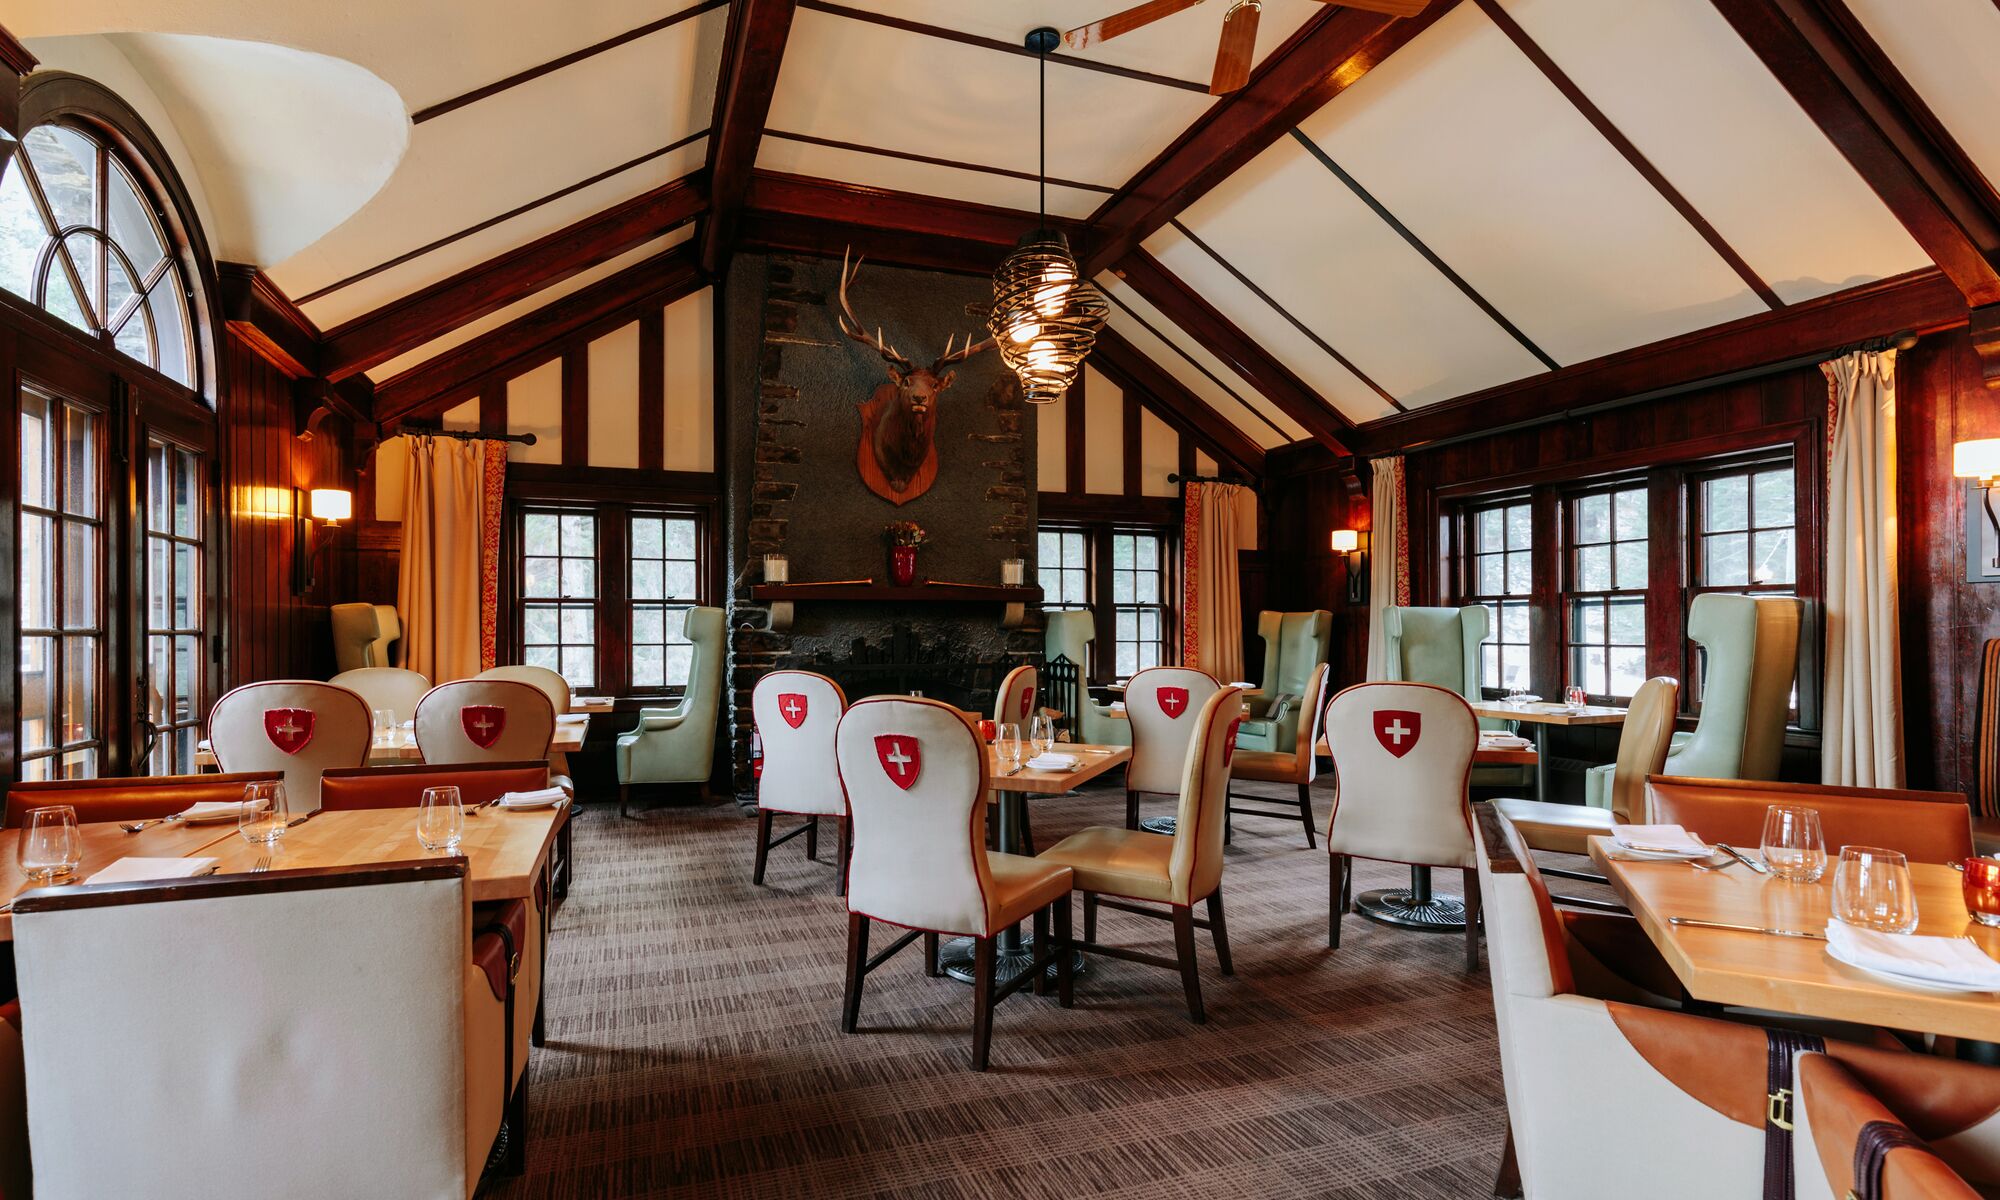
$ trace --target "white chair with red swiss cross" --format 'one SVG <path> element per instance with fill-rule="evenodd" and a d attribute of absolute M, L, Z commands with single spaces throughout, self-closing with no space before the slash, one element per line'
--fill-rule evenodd
<path fill-rule="evenodd" d="M 1139 804 L 1142 794 L 1180 796 L 1188 747 L 1199 723 L 1196 718 L 1210 696 L 1222 688 L 1220 682 L 1204 671 L 1181 667 L 1162 667 L 1139 670 L 1128 679 L 1125 694 L 1125 709 L 1130 727 L 1132 755 L 1126 767 L 1127 830 L 1139 830 Z M 1152 832 L 1171 834 L 1173 817 L 1147 823 Z"/>
<path fill-rule="evenodd" d="M 436 686 L 418 702 L 415 718 L 416 741 L 426 763 L 434 764 L 546 761 L 555 728 L 555 710 L 545 691 L 531 684 L 512 680 L 479 678 L 454 681 Z"/>
<path fill-rule="evenodd" d="M 319 681 L 281 680 L 246 684 L 223 695 L 210 710 L 209 741 L 221 772 L 283 772 L 289 807 L 298 814 L 319 808 L 320 776 L 325 768 L 365 766 L 370 749 L 373 719 L 367 701 L 351 689 Z"/>
<path fill-rule="evenodd" d="M 1352 858 L 1362 858 L 1461 871 L 1464 878 L 1467 970 L 1478 969 L 1479 889 L 1469 790 L 1470 771 L 1478 740 L 1478 722 L 1465 700 L 1453 691 L 1427 684 L 1372 681 L 1340 691 L 1325 708 L 1325 728 L 1336 776 L 1335 796 L 1325 838 L 1330 861 L 1328 946 L 1338 948 L 1342 914 L 1351 902 Z"/>
<path fill-rule="evenodd" d="M 923 937 L 926 975 L 937 975 L 937 942 L 940 934 L 974 938 L 973 1066 L 987 1068 L 994 1005 L 1031 981 L 1040 990 L 1050 964 L 1057 965 L 1059 997 L 1066 1008 L 1071 1003 L 1070 868 L 984 849 L 983 830 L 989 775 L 985 748 L 957 709 L 931 700 L 879 697 L 857 701 L 843 714 L 834 737 L 840 780 L 846 794 L 853 842 L 848 880 L 848 951 L 842 1029 L 856 1032 L 865 977 L 917 938 Z M 996 986 L 995 935 L 1031 916 L 1036 924 L 1035 957 L 1022 972 Z M 868 934 L 874 921 L 908 930 L 871 958 Z M 1055 910 L 1053 938 L 1047 925 L 1050 907 Z"/>
<path fill-rule="evenodd" d="M 762 750 L 757 785 L 758 820 L 753 883 L 762 886 L 770 849 L 804 833 L 807 859 L 816 860 L 820 817 L 832 817 L 837 844 L 836 894 L 845 894 L 850 841 L 845 806 L 834 749 L 835 730 L 846 707 L 845 694 L 834 680 L 808 671 L 782 670 L 764 675 L 753 688 L 752 705 L 756 731 Z M 782 813 L 805 817 L 803 824 L 773 840 L 773 816 Z"/>

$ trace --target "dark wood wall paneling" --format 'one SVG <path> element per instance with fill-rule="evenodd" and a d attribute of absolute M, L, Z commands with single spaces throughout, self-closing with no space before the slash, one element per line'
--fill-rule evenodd
<path fill-rule="evenodd" d="M 1346 604 L 1347 557 L 1331 552 L 1329 534 L 1335 528 L 1369 529 L 1369 508 L 1365 484 L 1353 477 L 1351 465 L 1314 446 L 1303 446 L 1271 456 L 1263 498 L 1267 533 L 1253 573 L 1246 561 L 1243 598 L 1249 655 L 1261 658 L 1261 644 L 1254 637 L 1257 610 L 1302 611 L 1324 608 L 1332 612 L 1331 681 L 1335 688 L 1362 680 L 1366 670 L 1367 607 Z M 1254 606 L 1251 596 L 1253 581 L 1264 589 Z M 1256 679 L 1255 666 L 1246 657 L 1246 667 Z"/>

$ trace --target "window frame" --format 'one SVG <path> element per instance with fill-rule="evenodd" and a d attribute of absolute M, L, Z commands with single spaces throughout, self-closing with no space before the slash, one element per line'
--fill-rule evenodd
<path fill-rule="evenodd" d="M 1084 537 L 1088 602 L 1084 605 L 1093 615 L 1094 638 L 1090 645 L 1089 663 L 1083 664 L 1085 680 L 1092 686 L 1107 686 L 1123 681 L 1116 671 L 1116 612 L 1121 607 L 1114 599 L 1112 538 L 1119 534 L 1156 535 L 1161 545 L 1162 665 L 1180 665 L 1182 550 L 1179 523 L 1127 519 L 1083 520 L 1065 516 L 1038 520 L 1035 530 L 1079 534 Z M 1036 545 L 1035 579 L 1040 580 L 1039 536 Z M 1074 605 L 1045 606 L 1045 611 L 1061 611 Z"/>
<path fill-rule="evenodd" d="M 99 777 L 111 773 L 120 723 L 113 716 L 117 699 L 110 686 L 112 657 L 118 652 L 117 617 L 109 607 L 117 516 L 113 509 L 116 492 L 108 473 L 114 414 L 106 407 L 26 379 L 14 388 L 17 407 L 23 393 L 32 390 L 62 417 L 60 426 L 49 421 L 44 441 L 51 465 L 49 484 L 56 503 L 47 507 L 16 499 L 19 516 L 47 519 L 53 532 L 46 554 L 50 565 L 49 624 L 31 628 L 16 614 L 16 703 L 14 779 L 27 778 L 26 763 L 51 762 L 50 780 Z M 97 484 L 94 517 L 71 514 L 65 501 L 69 466 L 62 451 L 72 411 L 87 413 L 93 426 L 92 469 Z M 21 732 L 19 705 L 26 676 L 25 642 L 32 637 L 50 642 L 44 675 L 48 679 L 46 709 L 51 727 L 47 748 L 28 750 Z M 65 614 L 66 530 L 74 524 L 94 530 L 91 594 L 93 622 L 71 626 Z M 91 736 L 73 742 L 55 732 L 68 712 L 63 692 L 67 681 L 68 644 L 75 639 L 94 643 L 90 702 Z M 73 753 L 93 752 L 96 767 L 86 775 L 70 775 L 64 760 Z M 22 455 L 18 441 L 15 461 L 17 498 L 25 496 Z M 23 564 L 16 546 L 17 597 L 25 592 L 17 576 Z M 17 438 L 23 415 L 16 411 Z"/>
<path fill-rule="evenodd" d="M 1650 525 L 1651 488 L 1645 475 L 1602 480 L 1560 493 L 1559 545 L 1560 549 L 1556 613 L 1561 640 L 1561 681 L 1565 687 L 1579 683 L 1578 652 L 1594 647 L 1606 650 L 1605 679 L 1607 689 L 1611 681 L 1610 650 L 1633 647 L 1633 643 L 1611 641 L 1611 607 L 1622 600 L 1638 600 L 1644 615 L 1652 606 L 1652 531 Z M 1578 561 L 1582 550 L 1602 545 L 1609 549 L 1612 586 L 1606 589 L 1587 589 L 1580 586 Z M 1646 533 L 1639 539 L 1617 537 L 1617 496 L 1635 493 L 1648 511 Z M 1606 541 L 1583 543 L 1577 510 L 1580 503 L 1599 496 L 1608 498 Z M 1617 587 L 1618 547 L 1636 542 L 1643 546 L 1647 564 L 1642 572 L 1643 583 L 1635 588 Z M 1573 616 L 1578 604 L 1598 603 L 1603 609 L 1605 641 L 1585 643 L 1577 638 Z M 1624 706 L 1632 695 L 1595 689 L 1584 683 L 1590 703 Z M 1636 644 L 1642 663 L 1641 680 L 1649 676 L 1650 627 L 1642 614 L 1640 642 Z"/>
<path fill-rule="evenodd" d="M 1534 590 L 1538 554 L 1543 553 L 1545 539 L 1533 536 L 1537 526 L 1532 495 L 1515 490 L 1483 496 L 1459 507 L 1452 517 L 1452 545 L 1454 590 L 1461 604 L 1486 606 L 1490 614 L 1489 642 L 1496 644 L 1496 669 L 1504 673 L 1507 646 L 1520 646 L 1527 661 L 1531 689 L 1535 674 L 1534 651 L 1536 640 Z M 1515 549 L 1508 547 L 1506 525 L 1512 519 L 1503 515 L 1502 546 L 1498 551 L 1478 552 L 1476 526 L 1481 514 L 1527 507 L 1530 539 L 1526 548 Z M 1527 553 L 1530 565 L 1530 589 L 1524 593 L 1509 591 L 1491 594 L 1478 590 L 1478 558 L 1497 554 L 1502 557 L 1502 581 L 1508 578 L 1507 556 Z M 1503 641 L 1504 608 L 1514 606 L 1527 608 L 1530 620 L 1529 640 L 1524 643 Z M 1480 660 L 1480 694 L 1492 700 L 1506 696 L 1506 685 L 1488 686 L 1484 674 L 1485 642 L 1481 643 Z"/>
<path fill-rule="evenodd" d="M 1149 612 L 1157 615 L 1159 662 L 1150 665 L 1175 665 L 1178 661 L 1173 581 L 1171 566 L 1174 544 L 1167 532 L 1151 528 L 1124 526 L 1113 528 L 1109 533 L 1111 567 L 1108 592 L 1113 598 L 1111 610 L 1113 622 L 1111 669 L 1118 676 L 1118 653 L 1126 641 L 1118 636 L 1118 618 L 1129 612 L 1137 618 Z M 1149 573 L 1157 578 L 1158 600 L 1151 602 L 1117 602 L 1116 597 L 1121 574 L 1132 575 L 1135 596 L 1140 577 Z M 1157 547 L 1157 566 L 1150 571 L 1136 564 L 1136 549 L 1140 538 L 1151 540 Z M 1135 564 L 1131 567 L 1116 567 L 1117 542 L 1121 538 L 1134 538 Z M 1119 678 L 1126 678 L 1149 665 L 1142 664 Z M 1133 639 L 1134 648 L 1145 646 L 1144 639 Z"/>
<path fill-rule="evenodd" d="M 1680 548 L 1684 563 L 1682 629 L 1694 600 L 1703 594 L 1793 596 L 1805 601 L 1800 633 L 1800 664 L 1795 706 L 1788 716 L 1788 731 L 1819 731 L 1823 693 L 1818 669 L 1821 647 L 1818 619 L 1821 596 L 1808 593 L 1809 580 L 1818 581 L 1818 564 L 1824 556 L 1824 523 L 1815 530 L 1819 538 L 1808 556 L 1802 519 L 1808 512 L 1806 487 L 1812 486 L 1796 452 L 1777 448 L 1726 456 L 1707 462 L 1690 464 L 1682 474 L 1681 509 L 1684 521 Z M 1731 585 L 1705 584 L 1698 581 L 1703 539 L 1711 535 L 1703 529 L 1703 485 L 1711 480 L 1736 475 L 1749 477 L 1788 465 L 1793 471 L 1793 515 L 1792 524 L 1793 579 L 1788 583 Z M 1703 655 L 1693 643 L 1683 637 L 1680 647 L 1681 711 L 1698 716 L 1701 705 Z M 1746 559 L 1756 540 L 1754 481 L 1746 488 Z"/>

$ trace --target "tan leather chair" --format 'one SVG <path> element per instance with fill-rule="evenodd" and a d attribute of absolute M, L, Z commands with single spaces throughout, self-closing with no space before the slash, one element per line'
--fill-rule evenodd
<path fill-rule="evenodd" d="M 208 723 L 210 744 L 220 769 L 226 772 L 283 772 L 290 809 L 301 814 L 319 807 L 319 774 L 327 768 L 365 766 L 372 743 L 372 715 L 365 700 L 353 691 L 324 682 L 307 680 L 282 680 L 246 684 L 224 694 L 211 709 Z"/>
<path fill-rule="evenodd" d="M 1633 695 L 1621 732 L 1611 785 L 1611 806 L 1607 808 L 1520 799 L 1493 800 L 1533 849 L 1582 855 L 1588 853 L 1588 837 L 1610 835 L 1615 824 L 1645 824 L 1645 780 L 1661 771 L 1673 736 L 1678 693 L 1678 681 L 1665 676 L 1646 680 Z"/>
<path fill-rule="evenodd" d="M 1312 716 L 1298 721 L 1293 745 L 1285 752 L 1238 751 L 1232 758 L 1231 779 L 1286 784 L 1296 787 L 1296 811 L 1274 812 L 1266 808 L 1247 808 L 1231 804 L 1227 814 L 1298 820 L 1304 828 L 1308 849 L 1316 846 L 1310 789 L 1317 773 L 1316 745 L 1320 735 L 1330 668 L 1322 662 L 1309 672 L 1301 696 L 1301 713 Z M 1285 800 L 1231 791 L 1231 800 L 1254 800 L 1261 804 L 1287 804 Z M 1225 825 L 1225 840 L 1229 840 L 1231 830 Z"/>
<path fill-rule="evenodd" d="M 1083 951 L 1147 964 L 1178 967 L 1192 1021 L 1205 1022 L 1193 933 L 1199 925 L 1209 928 L 1222 974 L 1232 975 L 1221 890 L 1223 868 L 1222 833 L 1234 740 L 1242 715 L 1242 688 L 1229 687 L 1213 692 L 1190 721 L 1192 732 L 1182 756 L 1177 823 L 1171 838 L 1147 832 L 1099 827 L 1085 828 L 1042 853 L 1037 860 L 1067 866 L 1074 874 L 1074 887 L 1084 895 Z M 1172 920 L 1177 958 L 1171 963 L 1159 957 L 1095 943 L 1096 911 L 1100 904 L 1141 915 Z M 1199 923 L 1193 916 L 1193 904 L 1205 902 L 1208 920 Z"/>
<path fill-rule="evenodd" d="M 834 738 L 841 782 L 846 792 L 854 842 L 848 878 L 848 951 L 842 1029 L 856 1032 L 865 976 L 917 938 L 923 936 L 926 974 L 937 975 L 937 936 L 950 933 L 975 939 L 973 1068 L 987 1069 L 994 1006 L 1030 981 L 1039 989 L 1051 962 L 1057 966 L 1061 1003 L 1071 1004 L 1070 868 L 1021 856 L 987 852 L 982 835 L 989 778 L 986 750 L 955 708 L 933 700 L 879 696 L 857 702 L 843 714 Z M 1007 983 L 995 986 L 995 935 L 1032 915 L 1039 934 L 1032 963 Z M 869 929 L 878 920 L 909 930 L 871 959 L 868 951 Z M 1047 937 L 1047 913 L 1054 912 L 1054 938 Z"/>
<path fill-rule="evenodd" d="M 555 713 L 544 691 L 530 684 L 504 679 L 473 679 L 441 684 L 426 694 L 416 709 L 415 726 L 416 741 L 426 763 L 471 763 L 514 762 L 548 758 L 555 727 Z"/>
<path fill-rule="evenodd" d="M 422 673 L 395 667 L 378 666 L 341 671 L 329 681 L 335 685 L 349 688 L 362 696 L 372 710 L 389 709 L 398 723 L 413 719 L 416 706 L 432 684 Z"/>
<path fill-rule="evenodd" d="M 1749 850 L 1760 845 L 1766 809 L 1773 804 L 1799 804 L 1819 810 L 1828 858 L 1836 860 L 1843 845 L 1872 845 L 1901 851 L 1914 862 L 1955 863 L 1975 853 L 1970 816 L 1963 796 L 1953 793 L 1857 788 L 1756 781 L 1688 779 L 1660 776 L 1646 780 L 1647 823 L 1678 823 L 1708 842 L 1725 842 Z"/>
<path fill-rule="evenodd" d="M 1126 767 L 1127 814 L 1125 828 L 1139 830 L 1139 801 L 1142 794 L 1178 795 L 1182 782 L 1187 749 L 1198 726 L 1197 715 L 1222 684 L 1206 672 L 1184 667 L 1158 667 L 1137 671 L 1128 681 L 1124 698 L 1133 753 Z M 1164 822 L 1149 822 L 1155 832 L 1173 832 Z"/>
<path fill-rule="evenodd" d="M 1976 1200 L 1980 1195 L 1915 1132 L 1878 1099 L 1837 1059 L 1821 1052 L 1801 1055 L 1796 1068 L 1799 1121 L 1795 1134 L 1808 1133 L 1809 1148 L 1801 1147 L 1795 1156 L 1795 1183 L 1798 1196 L 1822 1194 L 1859 1200 Z M 1812 1186 L 1816 1167 L 1824 1175 L 1825 1193 Z"/>
<path fill-rule="evenodd" d="M 1037 669 L 1031 665 L 1013 668 L 1005 677 L 996 695 L 993 717 L 996 724 L 1014 723 L 1019 725 L 1021 736 L 1026 740 L 1030 731 L 1030 723 L 1034 713 L 1039 678 Z"/>
<path fill-rule="evenodd" d="M 180 776 L 119 777 L 14 783 L 9 788 L 2 828 L 20 828 L 29 809 L 51 805 L 67 805 L 76 809 L 78 822 L 142 821 L 173 815 L 199 802 L 241 802 L 246 784 L 282 780 L 283 774 L 277 771 L 224 774 L 214 773 Z"/>
<path fill-rule="evenodd" d="M 389 667 L 398 665 L 402 632 L 398 613 L 394 605 L 361 603 L 333 604 L 329 611 L 337 670 L 342 672 L 369 667 Z"/>
<path fill-rule="evenodd" d="M 847 705 L 843 691 L 833 679 L 807 671 L 783 670 L 764 675 L 752 690 L 754 724 L 763 748 L 762 768 L 757 783 L 758 825 L 752 884 L 763 885 L 769 849 L 804 833 L 807 858 L 816 860 L 819 819 L 824 816 L 832 818 L 838 846 L 835 883 L 837 894 L 845 894 L 850 845 L 846 808 L 835 752 L 835 731 Z M 774 840 L 771 836 L 774 816 L 779 813 L 804 816 L 804 824 Z"/>

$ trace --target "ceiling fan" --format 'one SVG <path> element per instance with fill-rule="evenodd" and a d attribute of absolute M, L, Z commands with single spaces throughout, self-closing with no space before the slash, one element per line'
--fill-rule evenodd
<path fill-rule="evenodd" d="M 1252 64 L 1262 0 L 1232 0 L 1226 11 L 1210 91 L 1215 96 L 1241 89 L 1247 82 Z M 1072 49 L 1081 50 L 1145 26 L 1203 2 L 1199 0 L 1151 0 L 1063 34 L 1063 39 Z M 1428 0 L 1320 0 L 1348 7 L 1402 17 L 1416 16 L 1427 6 Z"/>

